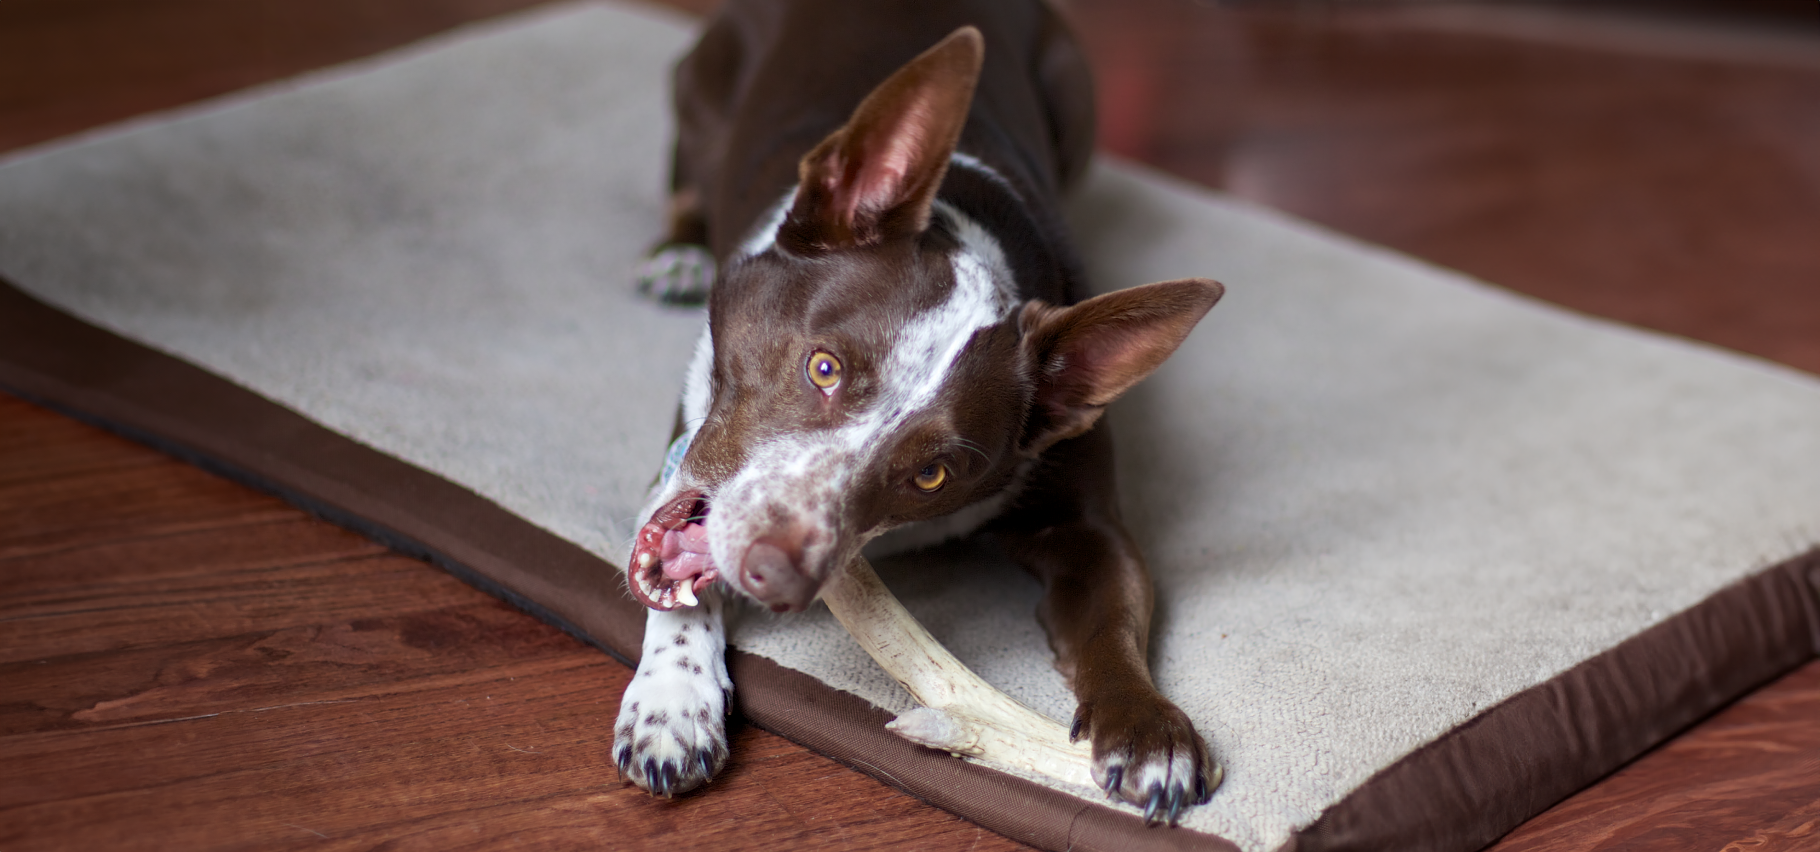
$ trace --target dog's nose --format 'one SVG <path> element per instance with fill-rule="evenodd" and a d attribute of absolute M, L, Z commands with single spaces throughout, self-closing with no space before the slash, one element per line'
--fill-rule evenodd
<path fill-rule="evenodd" d="M 807 609 L 817 590 L 817 584 L 801 570 L 791 551 L 771 540 L 761 539 L 750 546 L 742 560 L 741 569 L 741 583 L 750 594 L 777 612 Z"/>

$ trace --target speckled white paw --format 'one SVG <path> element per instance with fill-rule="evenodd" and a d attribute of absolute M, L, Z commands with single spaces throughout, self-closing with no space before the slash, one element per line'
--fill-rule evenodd
<path fill-rule="evenodd" d="M 716 265 L 712 254 L 703 246 L 688 244 L 671 244 L 660 248 L 638 266 L 635 274 L 639 292 L 660 302 L 692 305 L 704 303 L 714 282 Z"/>
<path fill-rule="evenodd" d="M 724 637 L 719 619 L 722 602 L 712 595 L 700 608 L 677 612 L 650 612 L 641 662 L 622 700 L 615 731 L 614 758 L 624 778 L 656 795 L 668 797 L 702 786 L 722 768 L 728 756 L 725 721 L 732 688 L 724 666 Z"/>

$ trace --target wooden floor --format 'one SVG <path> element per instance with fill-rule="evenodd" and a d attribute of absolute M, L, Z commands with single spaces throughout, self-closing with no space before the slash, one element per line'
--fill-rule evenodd
<path fill-rule="evenodd" d="M 443 574 L 265 496 L 15 398 L 0 395 L 0 849 L 469 847 L 1006 849 L 1017 845 L 750 726 L 738 730 L 732 763 L 706 794 L 664 803 L 619 785 L 604 745 L 628 671 L 598 653 Z M 1082 0 L 1074 4 L 1102 76 L 1105 144 L 1117 152 L 1559 303 L 1820 371 L 1820 27 L 1799 17 L 1701 23 L 1700 28 L 1611 6 L 1594 14 L 1522 7 L 1376 7 L 1360 11 L 1226 9 L 1178 0 Z M 0 152 L 359 56 L 526 3 L 509 0 L 10 0 L 0 4 Z M 1500 849 L 1820 849 L 1820 663 L 1808 663 L 1502 840 Z"/>

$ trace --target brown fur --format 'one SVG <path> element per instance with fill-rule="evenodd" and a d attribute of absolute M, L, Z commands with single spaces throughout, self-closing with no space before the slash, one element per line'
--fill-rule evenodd
<path fill-rule="evenodd" d="M 1085 169 L 1093 138 L 1091 85 L 1080 51 L 1055 11 L 1043 3 L 1004 0 L 874 3 L 834 0 L 734 2 L 726 5 L 676 73 L 678 116 L 671 240 L 704 242 L 724 265 L 709 301 L 715 352 L 712 405 L 684 465 L 708 495 L 744 468 L 753 444 L 781 431 L 832 429 L 875 402 L 873 353 L 885 352 L 896 329 L 951 291 L 956 240 L 930 212 L 938 194 L 997 235 L 1015 274 L 1024 308 L 974 335 L 933 407 L 897 433 L 840 508 L 835 542 L 797 532 L 783 509 L 766 541 L 801 576 L 781 605 L 798 606 L 876 530 L 944 515 L 1004 490 L 1022 470 L 1029 478 L 1014 504 L 988 528 L 1046 587 L 1038 615 L 1079 702 L 1075 731 L 1093 742 L 1096 777 L 1110 792 L 1172 823 L 1188 804 L 1205 801 L 1215 776 L 1207 748 L 1183 713 L 1155 690 L 1146 659 L 1154 592 L 1141 553 L 1119 519 L 1110 439 L 1095 423 L 1106 405 L 1161 364 L 1220 296 L 1219 284 L 1197 279 L 1132 288 L 1076 304 L 1079 273 L 1059 215 L 1060 195 Z M 800 181 L 773 252 L 736 260 L 735 249 L 772 204 Z M 801 381 L 804 352 L 838 352 L 848 379 L 826 394 Z M 908 486 L 908 476 L 933 460 L 949 466 L 950 481 L 932 495 Z M 947 166 L 956 147 L 1001 175 L 1008 186 Z M 1190 770 L 1143 781 L 1144 767 L 1170 767 L 1172 756 L 1187 756 Z"/>

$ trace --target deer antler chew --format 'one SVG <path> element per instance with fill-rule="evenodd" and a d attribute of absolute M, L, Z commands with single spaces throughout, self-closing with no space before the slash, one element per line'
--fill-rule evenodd
<path fill-rule="evenodd" d="M 1025 706 L 984 681 L 948 652 L 904 607 L 886 587 L 866 560 L 858 557 L 824 589 L 822 597 L 834 615 L 875 661 L 924 706 L 907 712 L 886 725 L 889 730 L 918 744 L 1083 786 L 1095 787 L 1090 768 L 1090 744 L 1071 742 L 1065 726 Z"/>

